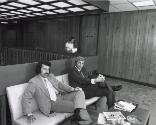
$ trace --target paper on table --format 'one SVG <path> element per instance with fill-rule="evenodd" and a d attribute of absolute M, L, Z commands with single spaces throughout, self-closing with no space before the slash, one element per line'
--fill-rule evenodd
<path fill-rule="evenodd" d="M 108 120 L 119 120 L 126 119 L 123 114 L 119 111 L 115 111 L 117 112 L 103 112 L 103 114 L 106 118 Z"/>
<path fill-rule="evenodd" d="M 104 117 L 102 113 L 99 113 L 98 119 L 97 123 L 100 124 L 105 124 L 106 122 Z"/>
<path fill-rule="evenodd" d="M 115 103 L 115 108 L 119 108 L 121 111 L 123 109 L 125 111 L 129 111 L 130 112 L 137 107 L 135 106 L 137 105 L 134 105 L 131 103 L 124 101 L 120 101 Z"/>

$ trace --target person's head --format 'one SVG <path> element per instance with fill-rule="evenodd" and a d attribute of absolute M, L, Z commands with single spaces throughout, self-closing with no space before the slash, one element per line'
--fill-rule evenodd
<path fill-rule="evenodd" d="M 51 63 L 47 61 L 42 61 L 44 62 L 39 62 L 36 67 L 36 73 L 41 75 L 41 76 L 46 78 L 46 76 L 47 78 L 50 72 L 51 64 Z"/>
<path fill-rule="evenodd" d="M 84 65 L 85 59 L 84 57 L 79 56 L 77 57 L 76 58 L 75 63 L 76 67 L 80 70 L 82 69 Z"/>
<path fill-rule="evenodd" d="M 75 39 L 75 37 L 71 37 L 70 40 L 71 43 L 74 43 Z"/>

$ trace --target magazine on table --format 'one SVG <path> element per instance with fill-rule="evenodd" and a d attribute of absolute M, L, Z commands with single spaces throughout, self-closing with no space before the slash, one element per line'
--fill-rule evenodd
<path fill-rule="evenodd" d="M 116 102 L 114 106 L 114 109 L 116 109 L 125 111 L 132 112 L 137 106 L 138 105 L 131 102 L 128 102 L 124 100 L 120 100 Z"/>
<path fill-rule="evenodd" d="M 119 120 L 126 119 L 125 116 L 119 111 L 115 111 L 117 112 L 103 112 L 103 116 L 108 120 Z"/>
<path fill-rule="evenodd" d="M 114 123 L 121 123 L 121 122 L 125 124 L 123 125 L 128 125 L 130 124 L 126 124 L 125 118 L 126 119 L 124 115 L 119 111 L 115 111 L 117 112 L 107 112 L 99 113 L 99 116 L 97 122 L 98 124 L 102 124 L 102 125 L 106 124 L 109 125 L 107 124 L 112 125 Z"/>

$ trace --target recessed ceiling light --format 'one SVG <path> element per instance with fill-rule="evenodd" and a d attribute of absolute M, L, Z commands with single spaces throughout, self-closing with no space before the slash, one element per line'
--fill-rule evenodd
<path fill-rule="evenodd" d="M 34 11 L 41 11 L 43 10 L 38 8 L 32 7 L 28 8 L 27 9 Z"/>
<path fill-rule="evenodd" d="M 147 0 L 145 1 L 139 1 L 131 3 L 138 7 L 145 6 L 151 6 L 155 5 L 153 1 L 154 0 Z"/>
<path fill-rule="evenodd" d="M 7 9 L 16 9 L 16 8 L 9 6 L 4 5 L 0 5 L 0 7 Z"/>
<path fill-rule="evenodd" d="M 26 16 L 20 15 L 17 17 L 21 17 L 24 18 L 28 16 Z"/>
<path fill-rule="evenodd" d="M 46 5 L 39 5 L 41 6 L 37 6 L 44 9 L 48 9 L 46 10 L 50 9 L 54 9 L 57 8 L 52 6 Z"/>
<path fill-rule="evenodd" d="M 0 11 L 8 11 L 5 9 L 0 9 Z"/>
<path fill-rule="evenodd" d="M 89 10 L 93 10 L 98 9 L 97 7 L 93 6 L 84 6 L 82 7 Z"/>
<path fill-rule="evenodd" d="M 64 7 L 70 7 L 71 5 L 64 2 L 56 2 L 58 3 L 54 3 L 51 5 L 55 5 L 55 6 L 63 8 Z"/>
<path fill-rule="evenodd" d="M 18 14 L 22 14 L 24 13 L 13 11 L 11 11 L 11 13 Z"/>
<path fill-rule="evenodd" d="M 18 1 L 26 4 L 33 5 L 39 4 L 39 2 L 31 0 L 20 0 Z"/>
<path fill-rule="evenodd" d="M 6 16 L 7 15 L 0 14 L 0 17 Z"/>
<path fill-rule="evenodd" d="M 3 24 L 8 24 L 8 22 L 0 22 Z"/>
<path fill-rule="evenodd" d="M 3 14 L 12 16 L 10 15 L 16 15 L 12 13 L 3 13 Z"/>
<path fill-rule="evenodd" d="M 32 13 L 39 16 L 45 15 L 46 14 L 38 13 Z"/>
<path fill-rule="evenodd" d="M 36 15 L 29 14 L 24 14 L 27 16 L 29 16 L 32 17 Z"/>
<path fill-rule="evenodd" d="M 48 2 L 55 1 L 57 0 L 41 0 L 39 1 Z"/>
<path fill-rule="evenodd" d="M 80 11 L 85 11 L 83 9 L 76 7 L 72 8 L 68 8 L 68 10 L 75 12 Z"/>
<path fill-rule="evenodd" d="M 46 11 L 41 13 L 50 14 L 57 14 L 55 13 L 50 11 Z"/>
<path fill-rule="evenodd" d="M 7 0 L 0 0 L 0 3 L 7 2 Z"/>
<path fill-rule="evenodd" d="M 87 3 L 81 0 L 69 0 L 67 1 L 76 5 L 82 5 L 87 4 Z"/>
<path fill-rule="evenodd" d="M 17 7 L 25 7 L 27 6 L 19 3 L 13 2 L 7 4 L 10 5 Z"/>
<path fill-rule="evenodd" d="M 28 13 L 32 12 L 32 11 L 21 9 L 22 10 L 18 10 L 18 11 L 26 13 Z"/>
<path fill-rule="evenodd" d="M 21 18 L 17 16 L 15 16 L 10 18 L 15 19 Z"/>
<path fill-rule="evenodd" d="M 57 10 L 53 10 L 56 12 L 61 13 L 67 13 L 68 11 L 61 9 Z"/>
<path fill-rule="evenodd" d="M 15 19 L 19 17 L 12 16 L 14 17 L 10 17 L 7 19 Z"/>

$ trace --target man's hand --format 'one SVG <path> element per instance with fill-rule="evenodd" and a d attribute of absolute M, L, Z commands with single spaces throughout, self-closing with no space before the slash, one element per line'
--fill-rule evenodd
<path fill-rule="evenodd" d="M 101 74 L 100 75 L 99 73 L 98 78 L 104 79 L 102 80 L 105 80 L 105 76 L 104 76 Z"/>
<path fill-rule="evenodd" d="M 95 82 L 104 82 L 105 81 L 105 77 L 103 75 L 99 74 L 97 78 L 96 77 Z"/>
<path fill-rule="evenodd" d="M 74 88 L 74 91 L 82 91 L 82 88 L 78 87 Z"/>
<path fill-rule="evenodd" d="M 30 124 L 34 122 L 34 120 L 35 120 L 37 119 L 33 116 L 35 115 L 30 114 L 32 115 L 27 116 L 27 122 L 30 123 Z"/>

